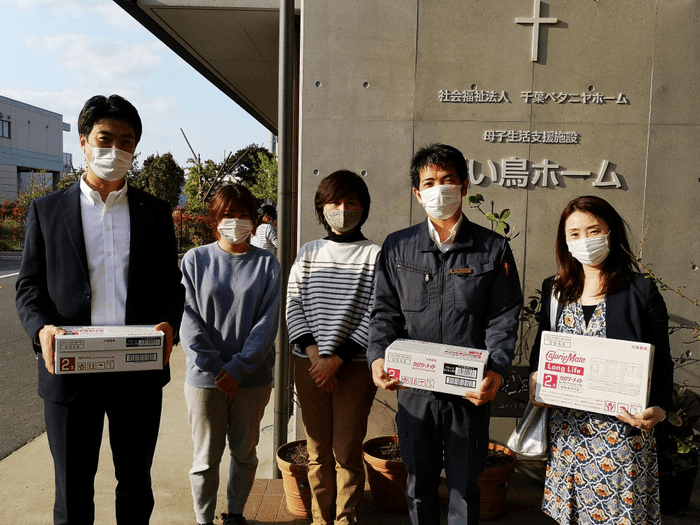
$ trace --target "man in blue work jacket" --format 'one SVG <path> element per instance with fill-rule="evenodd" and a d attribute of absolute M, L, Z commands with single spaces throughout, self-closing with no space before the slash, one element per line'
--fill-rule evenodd
<path fill-rule="evenodd" d="M 388 236 L 383 245 L 376 272 L 374 306 L 371 314 L 368 359 L 376 385 L 387 390 L 399 390 L 397 421 L 401 453 L 408 475 L 407 498 L 412 525 L 439 525 L 439 486 L 441 473 L 444 466 L 449 492 L 448 525 L 476 524 L 479 516 L 479 493 L 477 478 L 484 468 L 488 449 L 490 406 L 507 373 L 514 355 L 522 293 L 513 255 L 505 238 L 468 220 L 462 213 L 462 203 L 468 187 L 468 170 L 464 156 L 456 148 L 442 144 L 431 144 L 416 152 L 411 162 L 412 191 L 429 216 L 426 221 Z M 489 358 L 485 377 L 478 390 L 459 396 L 398 386 L 398 378 L 391 380 L 384 370 L 385 349 L 398 337 L 489 350 Z"/>

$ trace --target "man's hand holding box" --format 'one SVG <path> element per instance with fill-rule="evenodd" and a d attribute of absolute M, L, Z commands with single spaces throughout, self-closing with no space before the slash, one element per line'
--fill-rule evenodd
<path fill-rule="evenodd" d="M 399 379 L 400 386 L 464 396 L 466 392 L 478 390 L 485 375 L 488 356 L 488 351 L 443 344 L 404 339 L 397 339 L 386 349 L 385 360 L 385 370 L 390 379 Z"/>

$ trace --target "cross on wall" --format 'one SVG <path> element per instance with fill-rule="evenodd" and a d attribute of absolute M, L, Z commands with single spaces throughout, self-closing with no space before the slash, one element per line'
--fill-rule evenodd
<path fill-rule="evenodd" d="M 538 59 L 538 47 L 540 24 L 556 24 L 559 20 L 556 18 L 541 18 L 540 13 L 540 0 L 534 0 L 534 10 L 533 17 L 530 18 L 516 17 L 515 23 L 520 24 L 533 24 L 531 53 L 531 60 L 535 63 Z"/>

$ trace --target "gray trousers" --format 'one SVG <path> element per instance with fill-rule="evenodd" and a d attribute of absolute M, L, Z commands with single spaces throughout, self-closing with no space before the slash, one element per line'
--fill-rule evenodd
<path fill-rule="evenodd" d="M 256 448 L 259 441 L 260 424 L 273 387 L 239 388 L 237 395 L 231 398 L 216 389 L 197 388 L 186 384 L 184 390 L 194 447 L 193 464 L 189 473 L 197 522 L 203 524 L 215 520 L 220 465 L 227 438 L 231 457 L 227 490 L 228 512 L 233 514 L 242 513 L 254 482 L 258 463 Z"/>
<path fill-rule="evenodd" d="M 457 396 L 437 393 L 416 394 L 417 390 L 398 390 L 398 412 L 396 418 L 399 435 L 401 454 L 407 470 L 407 501 L 412 525 L 440 525 L 439 485 L 441 472 L 444 467 L 449 491 L 448 525 L 478 524 L 480 495 L 477 479 L 484 468 L 488 451 L 489 404 L 478 408 L 470 402 Z"/>

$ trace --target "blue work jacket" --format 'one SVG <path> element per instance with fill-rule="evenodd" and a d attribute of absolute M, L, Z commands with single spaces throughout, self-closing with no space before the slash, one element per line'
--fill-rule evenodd
<path fill-rule="evenodd" d="M 370 320 L 368 363 L 384 356 L 385 350 L 395 339 L 404 338 L 489 350 L 488 369 L 505 377 L 513 359 L 517 336 L 519 315 L 523 302 L 520 283 L 513 256 L 507 240 L 500 235 L 468 221 L 464 216 L 462 224 L 451 249 L 443 254 L 430 237 L 427 221 L 389 235 L 383 244 L 376 271 L 374 303 Z"/>

